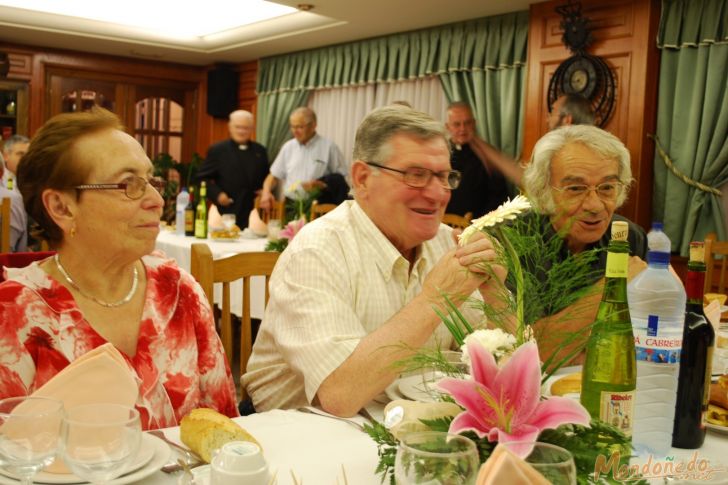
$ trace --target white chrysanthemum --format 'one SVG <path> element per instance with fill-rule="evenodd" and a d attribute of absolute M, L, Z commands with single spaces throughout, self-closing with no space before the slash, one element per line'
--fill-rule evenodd
<path fill-rule="evenodd" d="M 483 216 L 472 221 L 471 225 L 464 230 L 459 236 L 459 242 L 460 246 L 466 245 L 473 235 L 487 227 L 493 227 L 507 220 L 513 220 L 521 213 L 531 208 L 531 204 L 527 198 L 519 194 L 512 200 L 507 201 L 496 209 Z"/>
<path fill-rule="evenodd" d="M 300 200 L 306 197 L 307 193 L 300 181 L 298 181 L 289 185 L 286 192 L 292 199 L 296 200 Z"/>
<path fill-rule="evenodd" d="M 483 329 L 477 330 L 465 337 L 462 347 L 462 361 L 469 364 L 470 360 L 467 349 L 468 342 L 476 341 L 495 356 L 497 360 L 503 354 L 513 349 L 516 343 L 516 339 L 514 335 L 508 333 L 499 328 L 494 329 Z"/>

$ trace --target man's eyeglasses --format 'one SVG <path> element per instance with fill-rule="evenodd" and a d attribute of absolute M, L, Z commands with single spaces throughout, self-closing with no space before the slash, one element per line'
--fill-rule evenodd
<path fill-rule="evenodd" d="M 622 183 L 618 181 L 611 181 L 609 182 L 604 182 L 595 186 L 591 186 L 583 184 L 574 184 L 561 187 L 551 187 L 556 191 L 560 192 L 565 199 L 570 202 L 582 202 L 592 190 L 593 190 L 600 199 L 605 202 L 614 202 L 620 195 L 624 187 Z"/>
<path fill-rule="evenodd" d="M 434 175 L 442 187 L 451 190 L 457 189 L 461 180 L 461 172 L 454 170 L 448 170 L 437 172 L 421 167 L 410 167 L 405 170 L 401 170 L 389 167 L 372 162 L 366 162 L 367 165 L 402 174 L 404 183 L 409 186 L 415 188 L 422 188 L 428 185 Z"/>
<path fill-rule="evenodd" d="M 162 195 L 167 184 L 165 180 L 157 177 L 154 177 L 148 180 L 144 178 L 136 176 L 130 176 L 118 183 L 90 184 L 85 184 L 74 187 L 78 190 L 124 190 L 126 196 L 132 200 L 136 200 L 142 198 L 146 192 L 147 185 L 150 185 Z"/>

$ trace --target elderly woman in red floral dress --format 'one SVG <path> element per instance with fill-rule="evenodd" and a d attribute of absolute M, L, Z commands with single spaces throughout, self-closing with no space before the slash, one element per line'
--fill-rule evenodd
<path fill-rule="evenodd" d="M 92 349 L 109 342 L 119 350 L 141 380 L 137 404 L 145 429 L 173 426 L 192 408 L 209 407 L 229 416 L 237 416 L 234 385 L 206 298 L 197 283 L 173 262 L 153 252 L 164 202 L 159 192 L 164 183 L 152 178 L 153 166 L 140 144 L 125 132 L 116 115 L 97 108 L 90 112 L 58 115 L 47 122 L 36 135 L 18 169 L 18 186 L 29 214 L 40 224 L 42 236 L 58 254 L 24 268 L 7 270 L 7 281 L 0 285 L 0 398 L 31 394 L 71 362 Z"/>

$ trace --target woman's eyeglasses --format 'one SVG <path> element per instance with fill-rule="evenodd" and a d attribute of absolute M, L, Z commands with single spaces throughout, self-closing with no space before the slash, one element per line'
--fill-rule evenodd
<path fill-rule="evenodd" d="M 144 178 L 136 176 L 130 176 L 118 183 L 90 184 L 85 184 L 74 187 L 77 190 L 124 190 L 126 196 L 131 199 L 136 200 L 141 198 L 145 195 L 147 185 L 150 185 L 162 195 L 167 184 L 165 180 L 158 177 L 154 177 L 148 180 Z"/>
<path fill-rule="evenodd" d="M 405 170 L 401 170 L 389 167 L 372 162 L 366 162 L 367 165 L 402 174 L 404 183 L 409 186 L 415 188 L 422 188 L 428 185 L 434 175 L 442 187 L 451 190 L 457 189 L 460 183 L 462 177 L 461 172 L 454 170 L 448 170 L 437 172 L 421 167 L 409 167 Z"/>

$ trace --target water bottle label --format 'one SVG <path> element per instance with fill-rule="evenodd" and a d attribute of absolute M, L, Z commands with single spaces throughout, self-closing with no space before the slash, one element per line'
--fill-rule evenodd
<path fill-rule="evenodd" d="M 629 438 L 632 434 L 635 391 L 627 391 L 623 392 L 611 391 L 602 391 L 600 398 L 600 419 L 605 422 L 621 430 Z"/>
<path fill-rule="evenodd" d="M 647 336 L 653 337 L 657 336 L 658 326 L 659 317 L 655 315 L 649 315 L 648 318 Z"/>
<path fill-rule="evenodd" d="M 682 343 L 682 335 L 671 337 L 663 337 L 652 335 L 649 326 L 646 328 L 633 327 L 636 355 L 636 360 L 657 363 L 673 364 L 680 362 Z M 654 316 L 650 316 L 648 322 Z"/>

